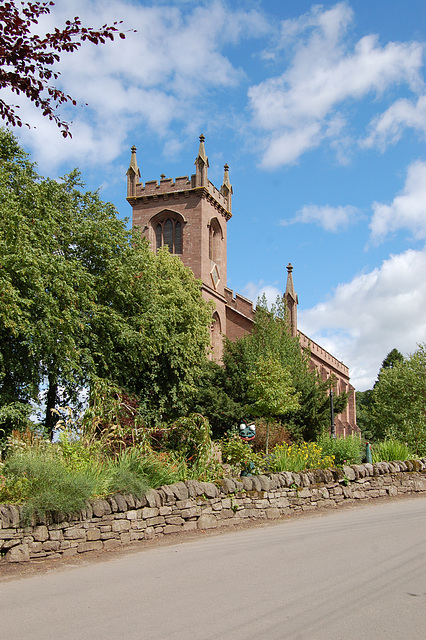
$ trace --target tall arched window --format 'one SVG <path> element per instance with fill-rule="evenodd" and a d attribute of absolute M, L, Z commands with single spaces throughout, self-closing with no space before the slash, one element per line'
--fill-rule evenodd
<path fill-rule="evenodd" d="M 221 242 L 223 238 L 222 230 L 218 221 L 217 218 L 213 218 L 210 222 L 209 229 L 209 258 L 214 262 L 220 265 L 221 259 Z"/>
<path fill-rule="evenodd" d="M 157 250 L 163 246 L 168 246 L 170 253 L 177 254 L 182 254 L 182 225 L 180 221 L 173 217 L 166 217 L 161 220 L 155 225 L 156 247 Z"/>

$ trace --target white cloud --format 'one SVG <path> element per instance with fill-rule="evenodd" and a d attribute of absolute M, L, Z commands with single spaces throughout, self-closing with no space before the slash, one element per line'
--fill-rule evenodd
<path fill-rule="evenodd" d="M 296 213 L 295 217 L 289 220 L 284 220 L 279 223 L 284 226 L 297 223 L 308 224 L 312 223 L 317 225 L 330 232 L 336 233 L 345 229 L 356 221 L 355 218 L 358 213 L 358 208 L 349 205 L 334 207 L 328 206 L 319 206 L 310 204 L 303 207 Z"/>
<path fill-rule="evenodd" d="M 257 282 L 259 283 L 249 282 L 243 289 L 243 295 L 253 302 L 255 306 L 258 299 L 265 295 L 269 308 L 270 306 L 276 303 L 277 297 L 282 297 L 283 292 L 279 290 L 276 286 L 272 285 L 266 285 L 263 281 Z"/>
<path fill-rule="evenodd" d="M 313 7 L 310 13 L 294 21 L 286 21 L 283 25 L 284 35 L 281 46 L 290 47 L 292 58 L 287 69 L 282 75 L 268 79 L 249 89 L 249 99 L 254 125 L 268 134 L 262 162 L 262 166 L 271 168 L 294 162 L 302 153 L 319 145 L 324 139 L 339 135 L 340 129 L 332 126 L 333 119 L 343 122 L 337 109 L 349 100 L 359 101 L 372 92 L 379 96 L 392 85 L 403 83 L 415 90 L 422 86 L 420 71 L 422 65 L 423 45 L 416 43 L 389 43 L 385 46 L 380 45 L 376 36 L 368 35 L 360 39 L 351 50 L 347 36 L 347 28 L 352 19 L 352 10 L 344 3 L 339 3 L 335 7 L 326 10 L 319 6 Z"/>
<path fill-rule="evenodd" d="M 404 187 L 400 194 L 395 197 L 390 205 L 374 202 L 373 207 L 373 215 L 370 223 L 371 237 L 372 241 L 376 243 L 380 242 L 388 235 L 402 228 L 408 229 L 416 239 L 426 239 L 426 162 L 416 161 L 409 166 Z"/>
<path fill-rule="evenodd" d="M 213 92 L 237 86 L 245 76 L 245 72 L 233 64 L 224 52 L 224 48 L 248 38 L 257 38 L 269 28 L 261 14 L 253 10 L 232 9 L 222 0 L 191 5 L 173 2 L 147 6 L 119 0 L 106 3 L 96 0 L 75 0 L 71 5 L 64 0 L 57 0 L 51 14 L 41 19 L 39 30 L 53 30 L 71 16 L 80 15 L 83 24 L 95 27 L 122 19 L 122 30 L 136 29 L 137 33 L 127 32 L 125 41 L 120 39 L 97 46 L 85 42 L 77 52 L 63 56 L 57 67 L 61 74 L 58 85 L 78 101 L 78 107 L 60 109 L 65 118 L 73 121 L 72 130 L 73 140 L 64 140 L 58 135 L 54 124 L 47 122 L 41 136 L 34 130 L 21 132 L 24 144 L 31 148 L 36 159 L 46 169 L 58 162 L 79 158 L 79 164 L 93 163 L 101 154 L 105 162 L 119 155 L 126 134 L 129 130 L 146 125 L 162 139 L 167 140 L 172 125 L 179 123 L 183 136 L 188 125 L 204 108 L 206 119 L 212 107 L 209 101 Z M 41 126 L 40 119 L 34 119 L 31 105 L 22 104 L 23 115 L 30 114 L 29 121 Z"/>
<path fill-rule="evenodd" d="M 371 388 L 379 370 L 381 363 L 389 351 L 395 348 L 405 354 L 414 351 L 417 343 L 426 341 L 426 277 L 426 249 L 422 251 L 410 250 L 398 255 L 392 256 L 371 272 L 358 275 L 349 283 L 339 285 L 335 291 L 333 297 L 309 310 L 298 312 L 299 329 L 350 366 L 351 380 L 357 389 Z"/>
<path fill-rule="evenodd" d="M 399 140 L 405 128 L 412 128 L 425 136 L 426 134 L 426 96 L 420 96 L 416 103 L 405 98 L 400 99 L 395 102 L 382 114 L 373 119 L 370 127 L 371 132 L 367 138 L 360 143 L 362 147 L 370 148 L 377 145 L 383 152 L 388 144 L 395 144 Z"/>

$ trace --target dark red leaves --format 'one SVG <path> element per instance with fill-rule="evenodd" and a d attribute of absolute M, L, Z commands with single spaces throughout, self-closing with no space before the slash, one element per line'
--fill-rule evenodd
<path fill-rule="evenodd" d="M 37 24 L 40 16 L 49 13 L 55 2 L 24 2 L 20 3 L 10 0 L 0 5 L 0 89 L 7 87 L 17 93 L 23 93 L 38 107 L 42 109 L 43 115 L 56 122 L 64 137 L 71 136 L 68 123 L 62 120 L 56 112 L 57 106 L 70 101 L 75 107 L 76 101 L 59 89 L 49 85 L 49 80 L 58 78 L 59 73 L 50 68 L 55 62 L 59 62 L 61 52 L 69 53 L 77 50 L 85 40 L 97 45 L 102 44 L 118 35 L 123 40 L 126 34 L 118 31 L 117 26 L 121 21 L 109 26 L 105 24 L 98 30 L 88 27 L 82 27 L 79 17 L 66 21 L 64 29 L 55 28 L 54 32 L 41 37 L 32 33 L 31 25 Z M 0 99 L 0 117 L 13 126 L 22 126 L 21 118 L 16 114 L 16 105 L 8 105 Z"/>

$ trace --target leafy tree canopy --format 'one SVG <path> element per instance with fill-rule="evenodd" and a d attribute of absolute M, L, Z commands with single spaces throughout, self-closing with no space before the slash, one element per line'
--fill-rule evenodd
<path fill-rule="evenodd" d="M 285 318 L 286 314 L 284 302 L 279 299 L 269 312 L 265 299 L 259 301 L 256 310 L 252 333 L 234 342 L 225 339 L 223 359 L 223 367 L 212 382 L 216 391 L 214 395 L 199 386 L 196 408 L 212 420 L 211 415 L 215 416 L 212 422 L 214 435 L 218 435 L 228 430 L 243 417 L 252 417 L 259 414 L 260 407 L 253 407 L 253 380 L 258 374 L 258 365 L 265 361 L 272 362 L 271 368 L 286 370 L 284 389 L 293 388 L 298 399 L 298 406 L 272 414 L 263 407 L 262 411 L 265 418 L 273 415 L 285 422 L 291 432 L 293 438 L 315 439 L 318 434 L 329 425 L 330 418 L 328 397 L 331 381 L 322 381 L 311 368 L 309 353 L 301 350 L 299 340 L 290 334 Z M 346 393 L 335 398 L 335 413 L 342 412 L 347 400 Z M 227 421 L 221 424 L 216 420 L 222 410 Z"/>
<path fill-rule="evenodd" d="M 53 66 L 60 60 L 60 54 L 77 50 L 85 40 L 97 45 L 113 39 L 117 35 L 124 40 L 125 34 L 118 29 L 119 22 L 115 22 L 111 25 L 104 25 L 98 29 L 83 26 L 79 17 L 67 20 L 63 29 L 55 28 L 53 32 L 40 35 L 34 32 L 34 25 L 38 25 L 39 17 L 49 13 L 54 5 L 52 1 L 19 2 L 8 0 L 0 5 L 0 89 L 7 88 L 17 94 L 23 94 L 51 120 L 55 121 L 64 137 L 71 136 L 69 125 L 56 112 L 56 108 L 62 104 L 69 102 L 75 105 L 76 101 L 51 82 L 57 80 L 60 74 Z M 22 127 L 23 122 L 17 112 L 17 106 L 11 105 L 0 99 L 0 115 L 9 125 Z"/>
<path fill-rule="evenodd" d="M 85 192 L 77 170 L 59 182 L 38 177 L 35 168 L 11 134 L 0 129 L 0 406 L 37 400 L 42 388 L 46 390 L 45 426 L 51 433 L 55 420 L 53 410 L 59 401 L 76 400 L 82 388 L 88 387 L 94 376 L 111 381 L 140 396 L 143 416 L 148 421 L 161 414 L 165 420 L 179 415 L 207 357 L 212 308 L 202 300 L 199 283 L 179 259 L 164 250 L 155 255 L 137 233 L 127 230 L 125 221 L 118 219 L 113 205 L 101 201 L 98 192 Z"/>
<path fill-rule="evenodd" d="M 371 406 L 370 421 L 373 434 L 376 439 L 382 439 L 386 437 L 392 437 L 408 444 L 409 448 L 420 455 L 426 455 L 426 343 L 418 345 L 416 352 L 391 367 L 382 368 L 378 381 L 375 386 Z"/>

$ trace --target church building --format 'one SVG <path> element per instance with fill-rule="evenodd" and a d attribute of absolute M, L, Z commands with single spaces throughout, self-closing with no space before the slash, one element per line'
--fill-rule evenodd
<path fill-rule="evenodd" d="M 227 287 L 227 224 L 232 216 L 232 188 L 229 176 L 229 167 L 225 163 L 223 181 L 219 189 L 208 180 L 208 160 L 205 149 L 205 139 L 201 134 L 198 153 L 195 163 L 195 175 L 171 178 L 162 175 L 159 182 L 155 180 L 142 182 L 134 145 L 127 175 L 127 199 L 132 208 L 132 225 L 140 229 L 149 241 L 154 251 L 165 245 L 189 267 L 197 278 L 201 280 L 203 297 L 215 303 L 211 333 L 212 354 L 215 360 L 220 361 L 222 353 L 222 337 L 226 336 L 233 341 L 251 331 L 255 311 L 252 302 Z M 303 349 L 309 349 L 312 365 L 323 379 L 335 375 L 337 392 L 347 391 L 349 396 L 348 407 L 335 419 L 336 435 L 360 434 L 356 422 L 355 391 L 349 380 L 349 368 L 298 330 L 297 325 L 297 312 L 298 298 L 294 289 L 292 267 L 289 263 L 286 290 L 284 297 L 289 313 L 289 321 L 292 334 L 299 337 L 300 344 Z"/>

